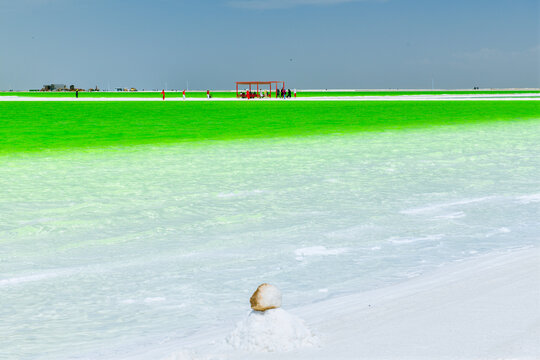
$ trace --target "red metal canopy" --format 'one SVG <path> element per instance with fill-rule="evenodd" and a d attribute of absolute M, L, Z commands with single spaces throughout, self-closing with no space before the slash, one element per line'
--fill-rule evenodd
<path fill-rule="evenodd" d="M 282 84 L 281 85 L 281 89 L 285 89 L 285 82 L 283 81 L 239 81 L 241 82 L 236 82 L 236 93 L 237 99 L 239 96 L 239 85 L 249 85 L 249 91 L 252 92 L 252 85 L 255 85 L 257 89 L 257 95 L 259 92 L 259 85 L 269 85 L 270 89 L 270 97 L 272 97 L 272 85 L 275 85 L 275 89 L 278 89 L 278 85 Z"/>

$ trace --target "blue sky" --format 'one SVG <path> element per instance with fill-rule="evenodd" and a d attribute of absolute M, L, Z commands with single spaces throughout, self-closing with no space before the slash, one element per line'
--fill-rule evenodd
<path fill-rule="evenodd" d="M 433 79 L 436 88 L 509 87 L 540 87 L 540 2 L 536 0 L 465 0 L 446 1 L 424 0 L 191 0 L 0 0 L 0 89 L 34 89 L 48 83 L 74 84 L 83 87 L 136 87 L 140 89 L 185 88 L 188 81 L 191 89 L 232 89 L 236 80 L 285 80 L 290 88 L 431 88 Z"/>

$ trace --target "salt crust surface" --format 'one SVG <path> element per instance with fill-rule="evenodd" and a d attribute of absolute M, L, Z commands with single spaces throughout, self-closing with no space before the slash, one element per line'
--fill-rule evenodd
<path fill-rule="evenodd" d="M 281 99 L 254 99 L 249 101 L 344 101 L 342 100 L 353 101 L 438 101 L 442 100 L 449 101 L 457 100 L 458 101 L 478 100 L 495 101 L 526 101 L 535 100 L 539 101 L 540 97 L 534 92 L 529 94 L 468 94 L 458 95 L 454 94 L 434 95 L 405 95 L 383 96 L 353 96 L 303 97 L 285 100 Z M 0 96 L 0 101 L 48 101 L 63 101 L 91 102 L 108 101 L 122 102 L 127 101 L 156 101 L 154 102 L 164 101 L 160 98 L 109 98 L 105 97 L 101 98 L 49 97 L 13 96 Z M 222 101 L 247 101 L 249 100 L 233 98 L 214 98 L 210 99 L 202 98 L 188 98 L 184 100 L 176 93 L 169 93 L 165 101 L 176 101 L 180 102 L 189 101 L 203 101 L 207 102 Z"/>
<path fill-rule="evenodd" d="M 203 334 L 190 338 L 184 349 L 174 351 L 166 360 L 265 360 L 269 359 L 290 360 L 379 359 L 397 360 L 406 359 L 540 359 L 540 285 L 540 248 L 536 247 L 496 254 L 491 254 L 445 266 L 434 272 L 394 286 L 332 299 L 295 309 L 295 313 L 306 319 L 308 325 L 317 330 L 318 337 L 313 336 L 301 320 L 281 309 L 270 310 L 265 313 L 250 313 L 222 343 L 208 340 L 220 338 L 219 332 Z"/>
<path fill-rule="evenodd" d="M 322 255 L 320 256 L 329 255 L 336 255 L 341 254 L 347 251 L 345 248 L 329 249 L 323 246 L 313 246 L 315 247 L 310 247 L 302 248 L 295 250 L 295 255 L 300 256 L 313 256 Z"/>
<path fill-rule="evenodd" d="M 253 311 L 242 321 L 237 324 L 237 326 L 227 338 L 227 343 L 236 349 L 251 352 L 285 352 L 304 347 L 315 346 L 319 344 L 319 340 L 305 324 L 304 321 L 282 309 L 278 308 L 265 311 L 266 312 Z"/>

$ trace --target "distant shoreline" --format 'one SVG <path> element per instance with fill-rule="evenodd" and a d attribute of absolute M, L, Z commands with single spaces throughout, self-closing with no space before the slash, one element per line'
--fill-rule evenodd
<path fill-rule="evenodd" d="M 533 96 L 540 95 L 540 89 L 492 89 L 472 90 L 468 89 L 446 90 L 435 90 L 413 89 L 404 90 L 398 89 L 367 89 L 363 90 L 351 89 L 331 89 L 333 90 L 319 89 L 296 90 L 298 96 L 294 97 L 294 88 L 290 97 L 298 99 L 311 98 L 334 98 L 338 97 L 347 98 L 358 98 L 381 97 L 396 98 L 400 96 L 439 96 L 443 95 L 498 96 L 529 95 Z M 81 91 L 77 94 L 79 99 L 90 98 L 135 98 L 143 99 L 147 98 L 162 99 L 162 92 L 161 91 Z M 0 92 L 0 98 L 11 97 L 54 98 L 76 98 L 76 93 L 72 91 L 54 91 L 50 92 L 30 91 L 9 91 L 7 92 Z M 213 99 L 236 99 L 236 90 L 212 90 L 211 88 L 210 92 Z M 206 100 L 206 90 L 186 90 L 186 99 L 202 98 Z M 166 90 L 165 93 L 167 99 L 176 98 L 182 98 L 182 90 Z M 239 88 L 239 93 L 246 91 L 246 88 Z M 276 95 L 273 91 L 270 98 L 275 99 Z M 261 88 L 266 92 L 267 88 Z M 265 96 L 269 96 L 267 92 Z"/>
<path fill-rule="evenodd" d="M 444 89 L 429 89 L 425 88 L 421 89 L 405 88 L 383 88 L 363 89 L 359 88 L 353 89 L 327 89 L 323 88 L 315 89 L 303 89 L 297 88 L 297 92 L 326 92 L 330 93 L 335 92 L 430 92 L 428 93 L 436 92 L 465 92 L 470 93 L 493 92 L 540 92 L 540 88 L 486 88 L 472 89 L 468 88 Z M 0 94 L 7 93 L 36 93 L 40 94 L 47 93 L 74 93 L 74 91 L 48 91 L 24 90 L 0 90 Z M 160 89 L 129 91 L 119 91 L 102 89 L 94 93 L 160 93 L 164 89 L 158 90 Z M 237 91 L 234 89 L 209 89 L 213 92 L 226 92 L 233 93 Z M 193 93 L 206 93 L 207 89 L 186 89 L 186 91 Z M 182 92 L 184 89 L 169 89 L 165 92 Z M 89 93 L 89 91 L 84 91 L 83 93 Z"/>

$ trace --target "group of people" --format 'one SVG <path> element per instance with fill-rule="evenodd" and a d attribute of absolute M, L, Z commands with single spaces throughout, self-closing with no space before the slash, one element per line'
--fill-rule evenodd
<path fill-rule="evenodd" d="M 240 97 L 244 99 L 262 98 L 269 97 L 270 97 L 270 91 L 266 90 L 262 90 L 258 91 L 260 92 L 247 90 L 245 91 L 240 92 Z"/>
<path fill-rule="evenodd" d="M 254 91 L 247 90 L 240 92 L 240 97 L 244 99 L 264 98 L 271 97 L 271 92 L 268 90 L 264 90 Z M 284 88 L 281 89 L 276 89 L 275 94 L 276 98 L 281 98 L 285 99 L 294 97 L 295 99 L 297 95 L 296 89 L 293 90 L 289 89 L 285 90 Z"/>

